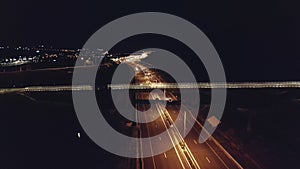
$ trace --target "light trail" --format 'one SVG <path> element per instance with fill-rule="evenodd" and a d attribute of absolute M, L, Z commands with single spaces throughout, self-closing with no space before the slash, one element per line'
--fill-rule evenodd
<path fill-rule="evenodd" d="M 178 145 L 177 143 L 173 141 L 172 136 L 169 131 L 164 118 L 163 117 L 162 112 L 160 112 L 160 110 L 156 104 L 157 108 L 157 109 L 160 114 L 160 116 L 165 127 L 170 139 L 175 151 L 178 158 L 183 169 L 185 169 L 185 165 L 184 165 L 182 160 L 179 154 Z"/>
<path fill-rule="evenodd" d="M 199 169 L 201 169 L 195 158 L 181 135 L 174 122 L 167 110 L 163 108 L 161 104 L 157 103 L 159 104 L 156 104 L 157 111 L 159 112 L 160 116 L 168 134 L 177 156 L 181 164 L 182 168 Z M 152 72 L 149 69 L 138 64 L 132 64 L 128 63 L 134 70 L 134 68 L 138 69 L 135 71 L 143 70 L 144 74 Z M 149 96 L 150 98 L 162 100 L 158 93 L 153 93 L 151 92 Z M 147 83 L 145 84 L 153 85 L 153 83 Z"/>
<path fill-rule="evenodd" d="M 168 125 L 173 127 L 169 128 L 172 132 L 173 136 L 173 139 L 178 140 L 174 142 L 179 144 L 180 145 L 176 145 L 180 147 L 180 149 L 179 149 L 190 168 L 200 169 L 200 167 L 195 158 L 190 150 L 190 149 L 184 140 L 184 139 L 181 135 L 174 122 L 169 113 L 166 109 L 163 108 L 161 104 L 157 104 L 157 108 L 163 120 L 164 124 L 168 124 Z M 166 128 L 167 130 L 168 132 L 168 128 Z M 174 148 L 176 148 L 175 146 Z"/>

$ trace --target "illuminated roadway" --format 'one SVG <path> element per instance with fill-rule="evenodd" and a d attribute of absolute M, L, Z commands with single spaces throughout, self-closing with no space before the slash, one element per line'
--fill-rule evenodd
<path fill-rule="evenodd" d="M 160 117 L 153 122 L 140 125 L 141 137 L 151 137 L 169 129 L 171 130 L 168 132 L 169 140 L 161 140 L 161 146 L 163 146 L 165 142 L 171 142 L 174 148 L 162 154 L 147 158 L 142 159 L 142 165 L 140 168 L 148 169 L 153 168 L 173 168 L 171 169 L 182 168 L 187 169 L 214 168 L 227 169 L 242 168 L 238 162 L 213 138 L 201 144 L 198 141 L 199 134 L 203 127 L 198 121 L 189 134 L 183 139 L 177 128 L 174 124 L 174 121 L 177 117 L 182 123 L 184 119 L 196 119 L 192 114 L 188 108 L 183 106 L 183 108 L 189 118 L 178 117 L 178 108 L 175 104 L 166 108 L 160 102 L 155 103 L 155 107 L 151 107 L 150 112 L 144 118 L 148 121 L 149 118 L 153 118 L 158 113 Z M 154 72 L 136 63 L 128 64 L 136 70 L 136 86 L 155 86 L 164 80 Z M 137 91 L 136 94 L 136 98 L 142 100 L 170 100 L 176 101 L 176 97 L 173 93 L 171 98 L 165 98 L 164 94 L 152 92 L 149 94 Z M 141 145 L 140 150 L 152 150 L 158 147 L 152 147 L 153 145 L 150 140 L 149 145 Z M 147 110 L 147 104 L 137 104 L 137 108 L 143 110 Z M 187 120 L 186 123 L 193 123 Z M 174 144 L 179 141 L 179 144 Z"/>

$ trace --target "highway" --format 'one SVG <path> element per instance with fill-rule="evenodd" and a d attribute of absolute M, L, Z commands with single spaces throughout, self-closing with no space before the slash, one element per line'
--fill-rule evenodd
<path fill-rule="evenodd" d="M 121 93 L 130 89 L 135 89 L 130 92 L 135 92 L 136 106 L 137 110 L 150 110 L 149 114 L 143 114 L 145 121 L 156 119 L 152 122 L 140 124 L 135 129 L 135 126 L 129 129 L 139 130 L 140 135 L 132 135 L 146 138 L 157 135 L 170 129 L 166 138 L 159 138 L 159 145 L 153 143 L 149 140 L 148 144 L 132 143 L 128 147 L 136 146 L 141 154 L 146 151 L 150 150 L 154 156 L 140 159 L 131 159 L 127 158 L 120 160 L 114 156 L 110 159 L 117 159 L 118 168 L 155 169 L 175 169 L 179 168 L 190 169 L 203 169 L 217 168 L 228 169 L 243 168 L 230 153 L 225 150 L 219 142 L 223 140 L 218 136 L 219 141 L 212 137 L 204 143 L 198 143 L 200 131 L 205 131 L 201 123 L 190 112 L 197 111 L 187 104 L 192 102 L 189 100 L 179 100 L 178 84 L 168 82 L 159 71 L 155 71 L 144 66 L 139 62 L 127 60 L 127 64 L 135 70 L 135 84 L 111 84 L 101 89 L 89 84 L 85 85 L 73 85 L 33 86 L 16 87 L 0 88 L 0 94 L 11 96 L 9 93 L 17 93 L 26 97 L 36 102 L 35 98 L 27 97 L 26 92 L 30 93 L 49 92 L 65 92 L 70 94 L 71 91 L 92 91 L 99 90 L 100 95 L 102 89 L 117 90 Z M 202 89 L 213 88 L 228 88 L 233 90 L 243 88 L 243 89 L 254 88 L 300 88 L 300 81 L 288 81 L 286 82 L 241 82 L 219 83 L 199 82 L 201 83 L 180 83 L 181 88 L 185 89 L 196 88 Z M 177 118 L 181 124 L 187 123 L 190 124 L 195 122 L 192 129 L 184 139 L 178 130 L 183 126 L 175 126 L 173 123 Z M 159 155 L 154 155 L 153 152 L 156 149 L 160 149 L 170 143 L 175 147 Z M 85 139 L 83 132 L 78 132 L 76 128 L 76 140 L 80 140 L 82 145 L 82 140 Z M 182 103 L 181 108 L 186 112 L 184 117 L 180 116 L 178 111 L 180 107 L 177 103 Z M 149 100 L 154 101 L 155 105 L 149 109 Z M 154 89 L 160 89 L 165 92 L 149 92 Z M 68 67 L 66 68 L 51 68 L 51 70 L 72 69 Z M 299 99 L 297 95 L 291 100 L 299 102 Z M 120 94 L 119 103 L 125 97 Z M 164 102 L 170 103 L 166 108 L 162 103 Z M 17 107 L 14 102 L 11 107 Z M 66 141 L 66 146 L 71 143 Z M 96 157 L 102 157 L 101 153 Z M 100 162 L 96 159 L 96 165 Z M 175 143 L 180 141 L 180 145 Z M 6 113 L 7 115 L 11 115 L 11 113 Z M 61 114 L 57 117 L 61 118 Z M 60 129 L 56 131 L 64 131 Z M 287 91 L 280 91 L 281 93 Z M 29 107 L 35 107 L 30 105 Z M 11 110 L 6 111 L 11 112 Z"/>
<path fill-rule="evenodd" d="M 161 102 L 156 102 L 154 107 L 149 108 L 149 104 L 141 103 L 137 102 L 136 106 L 138 110 L 145 110 L 149 109 L 150 112 L 143 118 L 148 119 L 154 118 L 157 113 L 161 116 L 152 122 L 140 124 L 141 138 L 150 137 L 156 135 L 169 129 L 172 129 L 168 133 L 169 139 L 165 140 L 161 140 L 161 147 L 167 142 L 172 142 L 174 148 L 162 154 L 147 158 L 142 159 L 142 166 L 139 168 L 148 169 L 164 168 L 181 169 L 212 169 L 210 168 L 219 169 L 228 169 L 243 168 L 214 138 L 212 138 L 202 144 L 198 142 L 198 138 L 203 127 L 197 120 L 196 124 L 185 138 L 182 137 L 173 121 L 177 118 L 183 123 L 184 119 L 196 119 L 192 114 L 188 108 L 184 106 L 184 110 L 188 118 L 179 117 L 178 109 L 178 105 L 172 105 L 165 108 Z M 128 63 L 132 68 L 136 70 L 135 83 L 138 86 L 150 85 L 164 82 L 164 79 L 156 72 L 150 70 L 137 63 Z M 176 94 L 170 93 L 166 94 L 172 98 L 167 98 L 161 93 L 154 93 L 156 92 L 147 93 L 144 91 L 135 91 L 136 98 L 140 100 L 155 100 L 176 101 Z M 150 140 L 149 145 L 140 145 L 140 150 L 152 150 L 158 148 L 153 146 Z M 191 121 L 187 120 L 186 123 L 192 123 Z M 174 144 L 179 141 L 179 144 Z"/>
<path fill-rule="evenodd" d="M 140 169 L 159 169 L 170 168 L 175 169 L 179 168 L 188 169 L 208 169 L 212 168 L 221 169 L 228 169 L 243 168 L 220 144 L 216 139 L 212 137 L 204 143 L 197 142 L 201 131 L 205 130 L 200 122 L 191 113 L 193 110 L 184 105 L 182 107 L 186 113 L 186 118 L 180 117 L 178 112 L 179 106 L 175 104 L 171 104 L 166 107 L 162 104 L 161 100 L 172 102 L 184 102 L 184 100 L 177 100 L 177 93 L 173 93 L 171 89 L 177 89 L 179 84 L 169 83 L 160 75 L 158 71 L 153 71 L 142 65 L 137 62 L 126 62 L 136 71 L 135 84 L 114 84 L 108 85 L 108 89 L 113 90 L 123 90 L 134 89 L 136 99 L 142 101 L 151 100 L 156 101 L 155 106 L 150 109 L 150 113 L 142 117 L 149 121 L 156 115 L 160 116 L 153 122 L 139 125 L 140 137 L 147 138 L 161 133 L 170 128 L 167 139 L 160 139 L 161 144 L 155 147 L 151 142 L 145 145 L 137 144 L 141 153 L 146 150 L 151 150 L 158 149 L 168 143 L 172 143 L 174 148 L 161 154 L 146 158 L 139 159 L 135 168 Z M 192 88 L 229 88 L 233 89 L 246 88 L 300 88 L 300 82 L 294 81 L 289 82 L 251 82 L 229 83 L 181 83 L 180 86 L 187 89 Z M 0 94 L 34 92 L 50 92 L 73 91 L 94 91 L 95 87 L 91 85 L 80 85 L 76 86 L 68 85 L 63 86 L 31 86 L 16 88 L 4 88 L 0 89 Z M 183 123 L 191 123 L 196 122 L 192 129 L 184 139 L 178 131 L 179 126 L 172 125 L 176 118 Z M 150 105 L 146 102 L 137 102 L 136 107 L 140 110 L 147 110 Z M 149 89 L 165 89 L 167 97 L 161 93 L 149 92 Z M 181 144 L 174 144 L 179 141 Z"/>

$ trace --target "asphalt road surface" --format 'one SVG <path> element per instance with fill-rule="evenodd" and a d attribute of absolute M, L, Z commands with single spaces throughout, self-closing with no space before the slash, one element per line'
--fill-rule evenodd
<path fill-rule="evenodd" d="M 161 133 L 170 128 L 169 139 L 160 139 L 162 147 L 166 142 L 170 142 L 174 143 L 174 148 L 164 153 L 151 157 L 142 159 L 142 164 L 141 168 L 147 169 L 166 168 L 178 169 L 182 168 L 209 169 L 227 169 L 242 168 L 236 160 L 213 138 L 211 138 L 204 143 L 199 143 L 198 138 L 203 127 L 199 122 L 196 122 L 192 129 L 184 139 L 176 128 L 180 126 L 174 126 L 174 121 L 177 117 L 184 124 L 183 120 L 186 119 L 186 123 L 192 123 L 191 119 L 195 119 L 188 108 L 184 106 L 183 108 L 186 112 L 186 118 L 178 116 L 178 105 L 168 105 L 167 109 L 161 102 L 157 100 L 164 101 L 175 102 L 177 98 L 175 93 L 167 93 L 168 97 L 167 99 L 162 92 L 155 93 L 155 92 L 148 93 L 142 92 L 136 92 L 135 95 L 138 100 L 156 100 L 155 106 L 153 106 L 149 109 L 149 104 L 142 102 L 137 102 L 136 107 L 140 110 L 147 110 L 148 108 L 149 113 L 144 115 L 146 120 L 157 117 L 158 113 L 160 117 L 149 123 L 144 123 L 140 125 L 141 137 L 150 137 Z M 165 82 L 161 75 L 157 72 L 154 72 L 141 65 L 133 63 L 128 64 L 137 70 L 136 75 L 136 84 L 149 84 L 159 82 Z M 140 145 L 141 151 L 157 149 L 150 141 L 148 145 Z M 177 140 L 180 144 L 175 144 Z"/>

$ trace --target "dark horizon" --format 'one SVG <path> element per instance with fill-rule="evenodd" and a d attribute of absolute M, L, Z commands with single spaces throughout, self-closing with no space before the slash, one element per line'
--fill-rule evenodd
<path fill-rule="evenodd" d="M 146 3 L 136 1 L 128 2 L 113 2 L 109 1 L 84 3 L 69 1 L 45 1 L 41 2 L 37 1 L 6 1 L 2 3 L 0 12 L 3 24 L 0 28 L 0 35 L 1 39 L 0 44 L 19 45 L 35 45 L 42 44 L 56 48 L 81 48 L 91 35 L 105 24 L 113 20 L 126 15 L 138 12 L 163 12 L 173 14 L 183 18 L 198 26 L 208 37 L 214 45 L 219 54 L 222 61 L 228 78 L 232 81 L 281 80 L 299 80 L 299 76 L 295 72 L 300 72 L 299 46 L 300 32 L 300 11 L 299 13 L 297 2 L 291 3 L 286 1 L 242 2 L 233 0 L 224 2 L 209 2 L 153 1 Z M 147 40 L 138 41 L 146 46 L 150 44 Z"/>

